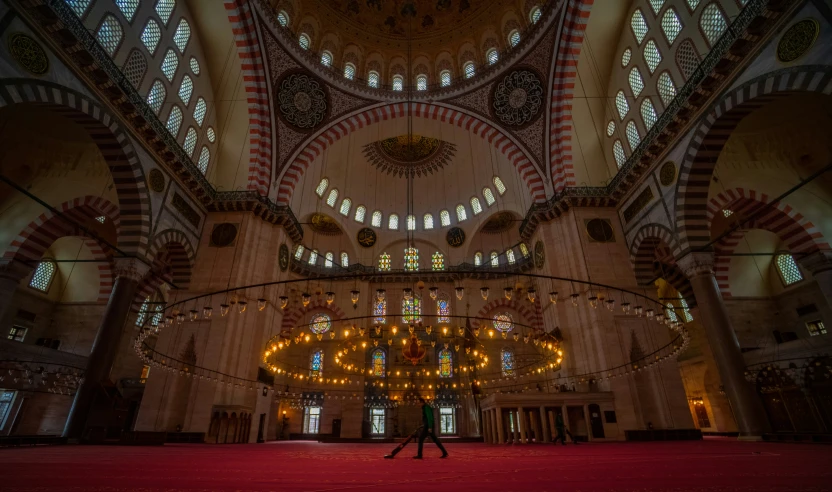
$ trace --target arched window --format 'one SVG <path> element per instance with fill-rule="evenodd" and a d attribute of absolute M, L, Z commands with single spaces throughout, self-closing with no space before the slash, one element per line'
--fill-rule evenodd
<path fill-rule="evenodd" d="M 402 298 L 402 322 L 408 324 L 416 324 L 422 322 L 421 309 L 421 299 L 415 294 L 408 298 Z"/>
<path fill-rule="evenodd" d="M 645 45 L 644 50 L 644 57 L 649 70 L 651 74 L 654 73 L 661 61 L 662 57 L 654 40 L 650 39 Z"/>
<path fill-rule="evenodd" d="M 319 254 L 317 249 L 313 249 L 310 253 L 308 260 L 308 264 L 311 265 L 315 265 L 317 261 L 318 255 Z"/>
<path fill-rule="evenodd" d="M 466 62 L 463 66 L 463 72 L 466 78 L 470 78 L 474 76 L 475 74 L 475 66 L 473 62 L 469 61 L 470 62 Z"/>
<path fill-rule="evenodd" d="M 489 65 L 492 65 L 496 63 L 499 59 L 499 53 L 496 48 L 490 48 L 486 53 L 486 59 Z"/>
<path fill-rule="evenodd" d="M 374 227 L 380 228 L 382 225 L 382 212 L 378 211 L 374 211 L 372 215 L 371 221 L 371 225 Z"/>
<path fill-rule="evenodd" d="M 381 299 L 376 299 L 374 302 L 374 320 L 375 324 L 386 324 L 387 304 L 387 300 L 383 298 Z"/>
<path fill-rule="evenodd" d="M 363 205 L 359 205 L 356 209 L 354 217 L 354 220 L 359 223 L 363 224 L 365 219 L 366 213 L 366 209 Z"/>
<path fill-rule="evenodd" d="M 310 356 L 310 377 L 321 377 L 322 373 L 323 359 L 324 357 L 322 349 L 315 349 Z"/>
<path fill-rule="evenodd" d="M 405 270 L 411 271 L 415 271 L 419 269 L 419 253 L 417 248 L 410 247 L 404 249 L 404 266 Z"/>
<path fill-rule="evenodd" d="M 352 199 L 346 198 L 341 202 L 340 211 L 339 209 L 340 214 L 344 216 L 348 216 L 351 208 L 351 200 Z"/>
<path fill-rule="evenodd" d="M 155 80 L 150 89 L 147 96 L 147 105 L 158 115 L 166 97 L 166 90 L 162 82 L 158 80 Z"/>
<path fill-rule="evenodd" d="M 157 13 L 165 26 L 167 24 L 170 18 L 171 14 L 175 7 L 175 0 L 158 0 L 155 8 Z"/>
<path fill-rule="evenodd" d="M 391 214 L 388 219 L 388 229 L 391 230 L 398 230 L 398 215 L 396 214 Z"/>
<path fill-rule="evenodd" d="M 342 251 L 340 256 L 341 262 L 341 267 L 344 268 L 348 268 L 349 266 L 349 258 L 348 253 Z"/>
<path fill-rule="evenodd" d="M 92 0 L 65 0 L 66 2 L 71 8 L 75 14 L 79 17 L 83 17 L 87 10 Z"/>
<path fill-rule="evenodd" d="M 378 377 L 384 377 L 386 373 L 386 357 L 385 352 L 381 349 L 376 349 L 372 354 L 372 368 L 373 376 Z"/>
<path fill-rule="evenodd" d="M 720 8 L 716 3 L 709 3 L 703 10 L 700 17 L 700 27 L 706 38 L 710 46 L 713 46 L 727 28 L 727 21 Z"/>
<path fill-rule="evenodd" d="M 440 74 L 440 83 L 441 87 L 445 87 L 450 86 L 452 81 L 451 72 L 448 70 L 443 70 Z"/>
<path fill-rule="evenodd" d="M 506 256 L 508 264 L 512 265 L 516 263 L 515 255 L 513 249 L 507 249 L 506 252 Z"/>
<path fill-rule="evenodd" d="M 174 42 L 181 53 L 184 53 L 190 38 L 191 33 L 191 29 L 189 24 L 186 19 L 182 18 L 177 27 L 173 38 Z"/>
<path fill-rule="evenodd" d="M 473 197 L 470 199 L 470 203 L 472 208 L 473 213 L 475 216 L 482 212 L 483 209 L 479 200 L 477 197 Z"/>
<path fill-rule="evenodd" d="M 440 211 L 440 222 L 442 227 L 444 227 L 449 226 L 451 222 L 450 215 L 448 211 L 449 210 L 444 210 Z"/>
<path fill-rule="evenodd" d="M 150 296 L 146 297 L 145 301 L 143 302 L 138 314 L 135 325 L 138 326 L 143 326 L 149 315 L 152 313 L 152 316 L 149 322 L 150 326 L 157 325 L 162 321 L 162 317 L 164 313 L 164 304 L 158 301 L 163 301 L 162 297 L 158 294 L 155 296 L 159 300 L 154 302 L 154 298 Z M 155 307 L 151 307 L 151 303 L 155 303 Z"/>
<path fill-rule="evenodd" d="M 331 252 L 327 252 L 325 255 L 325 260 L 324 265 L 326 268 L 330 268 L 333 266 L 334 262 L 334 254 Z"/>
<path fill-rule="evenodd" d="M 378 88 L 379 86 L 379 76 L 378 72 L 374 71 L 370 71 L 368 75 L 368 79 L 367 80 L 368 86 L 374 88 Z"/>
<path fill-rule="evenodd" d="M 301 259 L 303 254 L 304 254 L 305 249 L 303 245 L 298 245 L 296 249 L 294 257 L 297 260 Z"/>
<path fill-rule="evenodd" d="M 316 189 L 316 194 L 320 197 L 322 197 L 328 187 L 329 182 L 328 178 L 323 178 L 320 182 Z"/>
<path fill-rule="evenodd" d="M 456 206 L 456 213 L 458 221 L 459 222 L 465 221 L 467 218 L 467 213 L 465 208 L 464 205 L 460 204 Z"/>
<path fill-rule="evenodd" d="M 391 267 L 391 259 L 390 255 L 385 252 L 379 255 L 379 265 L 378 267 L 380 271 L 390 271 Z"/>
<path fill-rule="evenodd" d="M 645 98 L 641 105 L 641 115 L 646 129 L 649 130 L 656 123 L 657 119 L 657 115 L 654 106 L 649 98 Z"/>
<path fill-rule="evenodd" d="M 134 88 L 139 88 L 143 79 L 143 78 L 147 71 L 147 61 L 144 55 L 137 49 L 133 49 L 128 56 L 123 65 L 122 71 L 127 79 Z"/>
<path fill-rule="evenodd" d="M 628 79 L 631 90 L 634 98 L 638 98 L 642 91 L 644 87 L 643 79 L 637 67 L 633 67 L 630 72 Z M 618 102 L 616 99 L 616 103 Z"/>
<path fill-rule="evenodd" d="M 519 43 L 521 38 L 520 34 L 518 30 L 512 30 L 508 37 L 509 46 L 514 47 Z"/>
<path fill-rule="evenodd" d="M 123 38 L 123 30 L 118 20 L 115 16 L 108 14 L 104 18 L 99 27 L 96 34 L 96 39 L 108 54 L 112 57 L 114 56 Z"/>
<path fill-rule="evenodd" d="M 186 107 L 188 105 L 193 92 L 193 82 L 191 78 L 186 74 L 184 76 L 178 93 L 180 98 Z"/>
<path fill-rule="evenodd" d="M 416 88 L 418 91 L 422 91 L 427 90 L 427 76 L 422 74 L 421 74 L 416 77 Z"/>
<path fill-rule="evenodd" d="M 174 105 L 171 110 L 167 121 L 166 126 L 167 130 L 175 137 L 177 136 L 181 125 L 183 116 L 181 110 L 178 106 Z"/>
<path fill-rule="evenodd" d="M 42 292 L 46 292 L 48 291 L 56 271 L 56 264 L 51 260 L 43 260 L 38 265 L 34 272 L 31 280 L 29 283 L 29 287 L 33 288 Z"/>
<path fill-rule="evenodd" d="M 393 79 L 392 89 L 395 91 L 402 91 L 403 89 L 403 80 L 402 76 L 398 75 L 394 75 L 392 81 Z"/>
<path fill-rule="evenodd" d="M 653 11 L 654 15 L 657 15 L 665 1 L 666 0 L 649 0 L 649 2 Z"/>
<path fill-rule="evenodd" d="M 630 120 L 626 126 L 626 134 L 631 151 L 635 150 L 640 142 L 640 137 L 639 132 L 633 120 Z"/>
<path fill-rule="evenodd" d="M 487 205 L 489 206 L 493 205 L 496 201 L 492 191 L 489 187 L 485 187 L 482 191 L 483 197 L 485 200 Z"/>
<path fill-rule="evenodd" d="M 141 35 L 141 41 L 147 49 L 150 54 L 153 55 L 159 44 L 161 37 L 161 30 L 159 24 L 152 18 L 147 21 Z"/>
<path fill-rule="evenodd" d="M 509 377 L 515 375 L 515 356 L 514 351 L 508 348 L 503 348 L 501 351 L 501 361 L 502 375 Z"/>
<path fill-rule="evenodd" d="M 502 313 L 498 313 L 493 316 L 493 325 L 495 329 L 501 332 L 510 332 L 514 327 L 514 323 L 513 318 L 510 313 L 504 312 Z"/>
<path fill-rule="evenodd" d="M 666 108 L 676 96 L 676 89 L 672 79 L 667 71 L 660 73 L 657 83 L 658 92 L 662 100 L 662 101 Z"/>
<path fill-rule="evenodd" d="M 672 302 L 667 302 L 666 304 L 665 315 L 669 320 L 673 322 L 677 322 L 678 320 L 676 313 L 676 309 Z"/>
<path fill-rule="evenodd" d="M 623 120 L 629 110 L 629 105 L 627 101 L 623 91 L 619 90 L 616 95 L 615 102 L 618 113 L 621 120 Z"/>
<path fill-rule="evenodd" d="M 615 133 L 616 125 L 614 121 L 610 120 L 608 123 L 606 131 L 607 136 L 610 137 Z"/>
<path fill-rule="evenodd" d="M 408 231 L 412 231 L 416 229 L 416 219 L 414 215 L 410 214 L 406 216 L 406 227 Z"/>
<path fill-rule="evenodd" d="M 169 48 L 166 52 L 161 65 L 161 69 L 166 78 L 171 82 L 172 82 L 176 72 L 178 65 L 178 57 L 173 49 Z"/>
<path fill-rule="evenodd" d="M 679 43 L 681 44 L 677 47 L 675 57 L 676 62 L 684 79 L 688 79 L 694 74 L 700 63 L 700 58 L 693 43 L 690 39 L 686 39 Z"/>
<path fill-rule="evenodd" d="M 345 64 L 344 69 L 344 77 L 349 80 L 354 80 L 356 71 L 356 69 L 355 65 L 349 62 Z"/>
<path fill-rule="evenodd" d="M 682 308 L 682 312 L 686 322 L 693 322 L 693 317 L 689 309 L 689 305 L 680 292 L 678 297 L 679 297 L 680 304 Z"/>
<path fill-rule="evenodd" d="M 780 273 L 783 281 L 786 286 L 794 284 L 803 280 L 803 276 L 794 258 L 791 254 L 780 254 L 775 257 L 775 262 Z"/>
<path fill-rule="evenodd" d="M 497 176 L 496 175 L 493 179 L 493 183 L 498 191 L 499 195 L 503 195 L 506 192 L 506 188 L 501 179 Z"/>
<path fill-rule="evenodd" d="M 206 115 L 207 109 L 206 101 L 201 97 L 199 97 L 196 103 L 194 111 L 193 116 L 198 125 L 201 127 L 204 121 Z"/>
<path fill-rule="evenodd" d="M 309 49 L 311 42 L 310 38 L 307 34 L 303 33 L 302 32 L 299 36 L 298 40 L 299 44 L 302 49 Z"/>
<path fill-rule="evenodd" d="M 624 152 L 623 145 L 620 139 L 616 139 L 613 145 L 613 152 L 616 163 L 619 169 L 626 161 L 626 156 Z"/>
<path fill-rule="evenodd" d="M 493 250 L 490 254 L 490 262 L 492 267 L 498 267 L 499 265 L 499 256 L 497 252 Z"/>
<path fill-rule="evenodd" d="M 333 58 L 331 53 L 328 51 L 324 51 L 321 55 L 320 61 L 322 65 L 329 67 L 332 65 Z"/>
<path fill-rule="evenodd" d="M 184 141 L 183 148 L 185 150 L 189 157 L 193 157 L 197 140 L 197 135 L 196 131 L 192 126 L 188 130 Z"/>
<path fill-rule="evenodd" d="M 444 259 L 444 255 L 439 252 L 435 252 L 432 256 L 432 270 L 437 271 L 441 271 L 445 269 Z"/>
<path fill-rule="evenodd" d="M 474 266 L 478 266 L 482 265 L 482 262 L 483 258 L 482 253 L 478 251 L 478 252 L 475 253 L 474 258 Z"/>
<path fill-rule="evenodd" d="M 214 129 L 214 128 L 209 126 L 206 131 L 206 134 L 208 139 L 210 143 L 214 143 L 216 139 L 216 135 Z"/>
<path fill-rule="evenodd" d="M 451 351 L 448 349 L 442 349 L 439 353 L 438 357 L 439 373 L 439 378 L 449 378 L 453 376 L 453 359 Z"/>
<path fill-rule="evenodd" d="M 526 243 L 520 243 L 519 247 L 522 255 L 527 258 L 530 254 L 530 252 Z"/>
<path fill-rule="evenodd" d="M 447 295 L 441 294 L 437 299 L 436 303 L 437 307 L 437 319 L 438 323 L 450 323 L 451 321 L 450 314 L 451 316 L 451 310 L 449 300 Z"/>
<path fill-rule="evenodd" d="M 423 217 L 423 226 L 425 230 L 430 230 L 434 228 L 434 223 L 432 215 L 430 213 L 426 213 Z"/>
<path fill-rule="evenodd" d="M 194 57 L 192 56 L 189 61 L 189 64 L 191 69 L 194 74 L 195 75 L 199 75 L 200 71 L 200 66 L 198 60 Z"/>
<path fill-rule="evenodd" d="M 636 39 L 638 45 L 640 45 L 644 39 L 648 31 L 648 27 L 645 19 L 640 9 L 636 9 L 633 14 L 631 18 L 631 25 L 632 31 Z"/>
<path fill-rule="evenodd" d="M 290 24 L 290 19 L 288 15 L 285 11 L 282 10 L 278 13 L 277 18 L 279 23 L 282 27 L 286 27 Z"/>
<path fill-rule="evenodd" d="M 541 9 L 537 6 L 536 6 L 531 10 L 529 15 L 531 23 L 534 24 L 538 22 L 541 17 L 542 13 Z"/>
<path fill-rule="evenodd" d="M 327 205 L 334 208 L 338 198 L 339 193 L 337 189 L 332 189 L 329 193 L 329 194 L 326 201 Z"/>
<path fill-rule="evenodd" d="M 674 42 L 683 28 L 683 26 L 674 8 L 671 7 L 667 9 L 662 17 L 661 27 L 668 44 L 672 46 Z"/>
<path fill-rule="evenodd" d="M 623 51 L 622 55 L 621 62 L 622 67 L 626 67 L 630 62 L 632 54 L 631 48 L 627 48 Z"/>

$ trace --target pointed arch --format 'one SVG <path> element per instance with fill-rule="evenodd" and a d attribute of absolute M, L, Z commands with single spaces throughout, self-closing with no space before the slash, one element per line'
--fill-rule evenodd
<path fill-rule="evenodd" d="M 161 277 L 165 282 L 169 282 L 181 289 L 188 289 L 195 256 L 195 251 L 190 241 L 183 232 L 172 229 L 168 229 L 157 234 L 149 251 L 148 258 L 152 263 L 151 274 Z"/>
<path fill-rule="evenodd" d="M 638 285 L 643 286 L 650 286 L 658 278 L 662 278 L 676 289 L 684 298 L 690 307 L 696 307 L 696 301 L 689 281 L 681 270 L 676 264 L 676 258 L 680 250 L 678 242 L 671 231 L 665 226 L 658 224 L 650 224 L 641 228 L 636 234 L 630 249 L 630 260 L 633 267 Z"/>

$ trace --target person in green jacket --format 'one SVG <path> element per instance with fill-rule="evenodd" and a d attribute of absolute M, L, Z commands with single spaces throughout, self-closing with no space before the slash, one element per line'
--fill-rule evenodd
<path fill-rule="evenodd" d="M 412 458 L 417 459 L 422 459 L 423 442 L 429 437 L 436 444 L 443 453 L 441 458 L 448 458 L 448 453 L 435 434 L 434 423 L 434 415 L 432 409 L 423 398 L 420 398 L 423 424 L 418 443 L 418 454 Z"/>
<path fill-rule="evenodd" d="M 555 445 L 560 440 L 563 446 L 565 444 L 566 434 L 569 434 L 570 438 L 574 444 L 579 444 L 574 438 L 569 430 L 565 428 L 565 425 L 563 417 L 561 413 L 556 413 L 555 424 L 557 435 L 554 440 Z"/>

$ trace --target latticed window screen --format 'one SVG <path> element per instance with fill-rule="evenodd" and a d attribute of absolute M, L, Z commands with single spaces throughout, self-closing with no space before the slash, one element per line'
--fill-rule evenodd
<path fill-rule="evenodd" d="M 505 186 L 501 179 L 497 176 L 493 177 L 493 182 L 499 194 L 499 195 L 503 195 L 506 191 L 506 187 Z"/>
<path fill-rule="evenodd" d="M 693 322 L 693 317 L 689 309 L 689 305 L 683 296 L 679 292 L 679 298 L 682 309 L 682 313 L 686 322 Z"/>
<path fill-rule="evenodd" d="M 346 198 L 341 202 L 340 211 L 339 209 L 340 214 L 344 216 L 348 216 L 351 208 L 351 199 L 347 198 Z"/>
<path fill-rule="evenodd" d="M 368 77 L 368 86 L 375 88 L 379 87 L 379 74 L 374 71 L 370 71 Z"/>
<path fill-rule="evenodd" d="M 434 221 L 433 217 L 430 213 L 426 213 L 423 217 L 423 225 L 425 230 L 432 230 L 434 227 Z"/>
<path fill-rule="evenodd" d="M 398 215 L 396 214 L 391 214 L 388 219 L 388 229 L 393 230 L 398 230 Z"/>
<path fill-rule="evenodd" d="M 184 53 L 190 38 L 191 33 L 191 29 L 189 24 L 186 19 L 182 18 L 177 27 L 173 38 L 174 42 L 180 51 Z"/>
<path fill-rule="evenodd" d="M 684 39 L 676 50 L 676 62 L 681 72 L 687 81 L 692 76 L 699 64 L 700 60 L 693 43 L 688 39 Z"/>
<path fill-rule="evenodd" d="M 156 10 L 160 18 L 166 26 L 170 18 L 171 14 L 175 7 L 175 0 L 158 0 L 156 6 Z"/>
<path fill-rule="evenodd" d="M 321 64 L 325 66 L 331 66 L 332 64 L 332 56 L 330 52 L 326 51 L 324 51 L 321 56 Z"/>
<path fill-rule="evenodd" d="M 92 0 L 65 0 L 66 2 L 75 13 L 77 16 L 82 17 L 86 12 Z"/>
<path fill-rule="evenodd" d="M 636 9 L 632 16 L 631 21 L 631 27 L 638 44 L 640 45 L 644 39 L 648 31 L 648 26 L 644 17 L 640 9 Z"/>
<path fill-rule="evenodd" d="M 362 205 L 361 205 L 356 208 L 354 219 L 355 221 L 360 223 L 364 223 L 365 218 L 366 214 L 366 209 L 367 208 Z"/>
<path fill-rule="evenodd" d="M 676 89 L 671 77 L 667 71 L 661 73 L 658 79 L 657 84 L 658 92 L 662 100 L 662 101 L 666 108 L 676 96 Z"/>
<path fill-rule="evenodd" d="M 644 55 L 645 61 L 651 74 L 655 72 L 662 59 L 661 54 L 655 42 L 651 38 L 646 44 L 644 50 Z"/>
<path fill-rule="evenodd" d="M 193 115 L 195 120 L 200 127 L 202 126 L 207 110 L 207 106 L 205 101 L 201 96 L 197 101 L 194 111 Z"/>
<path fill-rule="evenodd" d="M 632 56 L 632 52 L 630 48 L 626 48 L 622 54 L 621 61 L 622 67 L 626 67 L 630 62 Z"/>
<path fill-rule="evenodd" d="M 169 115 L 168 120 L 166 126 L 167 130 L 174 136 L 178 134 L 182 121 L 183 116 L 181 109 L 177 106 L 173 106 Z"/>
<path fill-rule="evenodd" d="M 157 79 L 153 84 L 148 94 L 147 99 L 147 104 L 158 114 L 164 102 L 166 95 L 166 90 L 162 82 Z"/>
<path fill-rule="evenodd" d="M 298 260 L 301 259 L 302 256 L 305 250 L 305 249 L 302 245 L 298 245 L 296 249 L 294 257 Z"/>
<path fill-rule="evenodd" d="M 631 150 L 635 150 L 640 142 L 640 136 L 636 125 L 632 119 L 626 124 L 626 133 L 627 137 Z"/>
<path fill-rule="evenodd" d="M 381 227 L 382 225 L 382 212 L 378 211 L 374 211 L 372 215 L 371 224 L 374 227 Z"/>
<path fill-rule="evenodd" d="M 652 10 L 654 14 L 658 14 L 662 7 L 665 2 L 665 0 L 649 0 Z"/>
<path fill-rule="evenodd" d="M 331 207 L 334 207 L 337 200 L 339 194 L 337 189 L 332 189 L 329 194 L 326 201 L 327 205 Z"/>
<path fill-rule="evenodd" d="M 663 15 L 661 24 L 662 30 L 669 45 L 672 45 L 682 30 L 683 26 L 674 8 L 668 8 Z"/>
<path fill-rule="evenodd" d="M 520 42 L 521 36 L 519 32 L 515 30 L 510 34 L 509 38 L 509 42 L 512 47 L 515 47 Z"/>
<path fill-rule="evenodd" d="M 657 115 L 654 106 L 649 98 L 645 98 L 642 103 L 640 110 L 643 121 L 646 129 L 650 129 L 656 123 L 657 119 Z"/>
<path fill-rule="evenodd" d="M 629 83 L 632 93 L 635 98 L 639 97 L 644 87 L 643 79 L 637 67 L 633 67 L 630 72 L 628 79 Z"/>
<path fill-rule="evenodd" d="M 210 160 L 210 152 L 207 147 L 203 146 L 198 161 L 198 167 L 202 174 L 206 174 Z"/>
<path fill-rule="evenodd" d="M 481 252 L 476 252 L 474 256 L 474 264 L 475 266 L 479 266 L 483 263 L 482 262 L 483 257 Z"/>
<path fill-rule="evenodd" d="M 449 212 L 446 210 L 442 210 L 440 213 L 440 220 L 441 226 L 446 227 L 444 226 L 449 226 L 451 222 Z"/>
<path fill-rule="evenodd" d="M 623 145 L 621 141 L 617 139 L 613 145 L 613 152 L 616 163 L 619 169 L 626 161 L 626 154 L 625 156 Z"/>
<path fill-rule="evenodd" d="M 485 187 L 482 193 L 487 205 L 490 206 L 494 204 L 496 200 L 491 189 L 487 187 Z"/>
<path fill-rule="evenodd" d="M 791 254 L 780 254 L 776 256 L 776 264 L 781 274 L 784 282 L 787 286 L 802 281 L 803 277 L 794 258 Z"/>
<path fill-rule="evenodd" d="M 344 252 L 342 252 L 340 256 L 341 261 L 341 265 L 344 269 L 345 268 L 349 267 L 349 258 L 348 253 Z"/>
<path fill-rule="evenodd" d="M 143 78 L 147 71 L 147 61 L 145 57 L 138 49 L 134 49 L 129 54 L 122 68 L 122 72 L 130 83 L 136 88 L 140 87 Z"/>
<path fill-rule="evenodd" d="M 142 42 L 152 56 L 153 55 L 160 42 L 161 36 L 161 29 L 159 25 L 153 18 L 149 19 L 142 32 L 141 37 Z"/>
<path fill-rule="evenodd" d="M 616 95 L 615 102 L 618 113 L 621 120 L 623 120 L 629 110 L 629 105 L 627 101 L 623 91 L 619 91 Z"/>
<path fill-rule="evenodd" d="M 418 75 L 416 81 L 416 86 L 417 90 L 422 91 L 426 90 L 427 88 L 427 77 L 424 75 Z"/>
<path fill-rule="evenodd" d="M 466 78 L 470 78 L 474 76 L 475 74 L 475 67 L 473 63 L 474 62 L 468 62 L 464 65 L 463 70 Z"/>
<path fill-rule="evenodd" d="M 183 148 L 185 150 L 189 157 L 192 157 L 195 150 L 197 139 L 197 135 L 196 131 L 192 126 L 188 130 L 184 141 Z"/>
<path fill-rule="evenodd" d="M 313 249 L 310 253 L 308 260 L 308 264 L 311 265 L 315 265 L 317 261 L 318 255 L 319 254 L 317 249 Z"/>
<path fill-rule="evenodd" d="M 521 243 L 519 246 L 521 252 L 524 257 L 529 257 L 530 253 L 530 252 L 526 243 Z"/>
<path fill-rule="evenodd" d="M 687 3 L 689 7 L 692 11 L 696 9 L 700 2 L 700 0 L 687 0 Z"/>
<path fill-rule="evenodd" d="M 499 54 L 497 50 L 493 48 L 490 48 L 486 54 L 486 58 L 490 66 L 497 62 L 499 58 Z"/>
<path fill-rule="evenodd" d="M 334 254 L 331 252 L 327 252 L 325 255 L 325 259 L 324 266 L 327 268 L 332 268 L 333 264 L 334 264 L 333 259 L 334 261 Z"/>
<path fill-rule="evenodd" d="M 329 182 L 328 178 L 322 178 L 319 184 L 316 188 L 316 194 L 320 197 L 322 197 L 328 187 Z"/>
<path fill-rule="evenodd" d="M 355 66 L 351 63 L 347 63 L 345 66 L 344 71 L 344 77 L 350 80 L 354 80 L 356 70 Z M 377 87 L 377 83 L 376 81 L 376 85 Z"/>
<path fill-rule="evenodd" d="M 216 138 L 216 136 L 214 128 L 209 126 L 206 131 L 207 139 L 208 137 L 209 142 L 214 143 Z"/>
<path fill-rule="evenodd" d="M 513 250 L 512 249 L 508 249 L 506 250 L 506 254 L 507 262 L 510 264 L 515 264 L 516 260 L 516 258 Z"/>
<path fill-rule="evenodd" d="M 482 212 L 482 207 L 480 202 L 478 198 L 476 197 L 472 197 L 470 201 L 472 209 L 474 215 L 477 215 Z"/>
<path fill-rule="evenodd" d="M 198 60 L 194 57 L 192 56 L 189 61 L 190 67 L 194 75 L 199 75 L 200 71 L 200 66 Z"/>
<path fill-rule="evenodd" d="M 282 27 L 287 27 L 289 23 L 289 18 L 286 12 L 281 10 L 278 14 L 277 18 L 279 22 Z"/>
<path fill-rule="evenodd" d="M 458 221 L 459 222 L 461 222 L 467 220 L 467 212 L 464 206 L 465 205 L 459 204 L 456 208 L 456 213 Z"/>
<path fill-rule="evenodd" d="M 442 87 L 446 87 L 450 85 L 451 83 L 451 75 L 450 71 L 446 70 L 440 73 L 440 84 Z"/>
<path fill-rule="evenodd" d="M 115 2 L 119 9 L 128 21 L 128 22 L 132 22 L 134 16 L 136 12 L 139 5 L 139 0 L 116 0 Z"/>
<path fill-rule="evenodd" d="M 309 49 L 311 42 L 309 36 L 302 32 L 299 36 L 298 41 L 301 48 L 305 49 Z"/>
<path fill-rule="evenodd" d="M 43 292 L 47 292 L 56 271 L 56 266 L 54 262 L 48 260 L 46 261 L 41 261 L 36 268 L 31 280 L 28 286 Z"/>
<path fill-rule="evenodd" d="M 169 81 L 173 81 L 178 65 L 178 57 L 173 49 L 168 49 L 162 62 L 161 69 L 164 74 Z"/>
<path fill-rule="evenodd" d="M 98 41 L 104 49 L 111 57 L 114 56 L 123 38 L 123 30 L 119 22 L 115 16 L 108 14 L 104 19 L 98 29 L 96 36 Z"/>
<path fill-rule="evenodd" d="M 534 23 L 538 22 L 542 15 L 542 10 L 538 7 L 534 7 L 530 13 L 530 18 L 532 22 L 533 23 Z"/>
<path fill-rule="evenodd" d="M 408 231 L 412 231 L 416 229 L 416 219 L 414 215 L 410 214 L 406 216 L 406 227 Z"/>
<path fill-rule="evenodd" d="M 179 93 L 178 93 L 180 98 L 186 107 L 188 105 L 193 92 L 193 82 L 189 75 L 185 75 L 180 86 Z"/>
<path fill-rule="evenodd" d="M 700 17 L 700 26 L 709 44 L 713 46 L 727 28 L 727 21 L 719 7 L 716 3 L 710 3 L 703 10 Z"/>
<path fill-rule="evenodd" d="M 616 125 L 612 119 L 608 123 L 606 131 L 608 137 L 610 137 L 615 133 Z"/>
<path fill-rule="evenodd" d="M 393 85 L 392 87 L 394 91 L 402 91 L 403 89 L 403 79 L 401 76 L 397 75 L 393 77 Z"/>
<path fill-rule="evenodd" d="M 496 251 L 492 251 L 490 254 L 490 263 L 492 267 L 498 267 L 499 265 L 499 255 Z"/>

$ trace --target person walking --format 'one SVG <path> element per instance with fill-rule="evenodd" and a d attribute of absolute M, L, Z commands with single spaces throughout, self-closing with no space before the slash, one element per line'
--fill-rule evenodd
<path fill-rule="evenodd" d="M 559 439 L 564 446 L 567 433 L 574 444 L 578 444 L 574 437 L 571 433 L 565 426 L 563 417 L 561 413 L 557 413 L 555 421 L 555 424 L 557 435 L 554 440 L 554 444 L 558 444 L 557 443 Z"/>
<path fill-rule="evenodd" d="M 435 434 L 434 423 L 434 417 L 432 408 L 429 406 L 424 398 L 420 398 L 423 424 L 419 438 L 417 455 L 412 458 L 417 459 L 422 459 L 423 443 L 429 437 L 439 448 L 443 452 L 441 458 L 447 458 L 448 454 L 446 450 Z"/>

